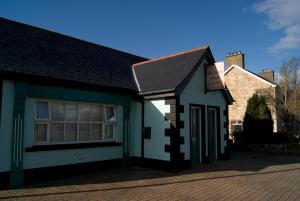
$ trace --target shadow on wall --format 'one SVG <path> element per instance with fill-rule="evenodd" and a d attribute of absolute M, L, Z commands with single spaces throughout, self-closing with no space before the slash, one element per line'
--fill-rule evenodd
<path fill-rule="evenodd" d="M 165 151 L 165 146 L 170 144 L 170 137 L 165 136 L 165 129 L 170 128 L 170 121 L 165 118 L 165 114 L 170 112 L 170 105 L 166 105 L 164 100 L 146 101 L 144 105 L 145 110 L 144 111 L 144 127 L 151 127 L 149 135 L 145 136 L 144 143 L 144 157 L 147 158 L 161 160 L 165 160 L 170 161 L 170 153 Z"/>

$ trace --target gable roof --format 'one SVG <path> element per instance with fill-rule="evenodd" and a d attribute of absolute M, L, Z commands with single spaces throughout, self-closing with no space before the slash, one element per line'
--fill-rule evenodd
<path fill-rule="evenodd" d="M 234 64 L 228 68 L 225 72 L 225 75 L 229 72 L 234 68 L 235 68 L 250 75 L 259 80 L 267 84 L 272 86 L 273 87 L 279 86 L 276 83 L 272 82 L 269 80 L 259 75 L 245 69 L 237 65 Z"/>
<path fill-rule="evenodd" d="M 204 58 L 209 56 L 211 63 L 214 63 L 214 59 L 208 46 L 203 46 L 203 47 L 190 50 L 183 52 L 162 57 L 153 59 L 146 61 L 134 64 L 133 66 L 135 74 L 139 84 L 140 90 L 140 95 L 147 95 L 157 93 L 175 92 L 178 89 L 184 87 Z"/>
<path fill-rule="evenodd" d="M 116 90 L 124 90 L 128 92 L 134 92 L 138 91 L 131 66 L 135 63 L 147 60 L 147 59 L 134 55 L 107 47 L 99 45 L 54 32 L 9 20 L 4 18 L 0 18 L 0 74 L 20 75 L 22 77 L 35 77 L 44 78 L 50 81 L 57 80 L 63 80 L 69 83 L 75 83 L 92 85 L 96 87 L 110 88 Z"/>

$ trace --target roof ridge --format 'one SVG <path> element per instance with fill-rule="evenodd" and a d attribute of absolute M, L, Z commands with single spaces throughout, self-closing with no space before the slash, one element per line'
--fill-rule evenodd
<path fill-rule="evenodd" d="M 131 66 L 136 67 L 140 65 L 152 62 L 161 60 L 169 58 L 178 56 L 189 53 L 202 50 L 206 49 L 210 46 L 207 45 L 204 45 L 204 46 L 197 48 L 195 48 L 181 52 L 170 54 L 168 55 L 155 58 L 141 62 L 133 64 L 133 65 Z"/>
<path fill-rule="evenodd" d="M 69 35 L 55 31 L 44 28 L 37 26 L 14 20 L 2 17 L 0 17 L 0 20 L 10 21 L 9 22 L 18 24 L 29 27 L 41 30 L 41 31 L 45 31 L 65 37 L 69 37 L 68 38 L 77 40 L 86 43 L 90 43 L 88 44 L 99 46 L 110 49 L 116 51 L 124 53 L 130 55 L 138 57 L 142 59 L 147 59 L 147 58 L 127 52 L 113 48 L 93 42 L 83 39 L 75 37 L 76 36 Z"/>
<path fill-rule="evenodd" d="M 238 65 L 234 64 L 230 66 L 224 73 L 225 74 L 227 74 L 231 69 L 235 67 L 241 70 L 243 70 L 253 75 L 253 76 L 257 76 L 255 77 L 262 79 L 264 81 L 269 83 L 269 84 L 278 86 L 278 84 L 274 82 L 269 80 L 258 74 L 247 69 L 241 67 Z"/>

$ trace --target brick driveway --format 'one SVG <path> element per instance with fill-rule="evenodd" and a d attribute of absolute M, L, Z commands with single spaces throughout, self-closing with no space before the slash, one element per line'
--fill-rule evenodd
<path fill-rule="evenodd" d="M 126 170 L 117 170 L 81 176 L 58 181 L 49 182 L 28 187 L 21 189 L 0 191 L 0 200 L 66 200 L 70 201 L 77 200 L 177 200 L 283 200 L 300 200 L 300 156 L 272 155 L 259 153 L 233 152 L 231 161 L 218 161 L 212 164 L 205 165 L 201 165 L 177 174 L 141 168 L 130 168 Z"/>

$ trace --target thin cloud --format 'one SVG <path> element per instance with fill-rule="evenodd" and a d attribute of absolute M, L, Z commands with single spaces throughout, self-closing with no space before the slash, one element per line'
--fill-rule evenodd
<path fill-rule="evenodd" d="M 269 52 L 279 52 L 279 51 L 295 49 L 300 47 L 300 40 L 299 36 L 300 32 L 300 0 L 265 0 L 261 2 L 254 4 L 253 8 L 256 12 L 265 14 L 268 18 L 267 25 L 272 30 L 284 30 L 284 36 L 279 39 L 273 46 L 269 48 Z"/>

